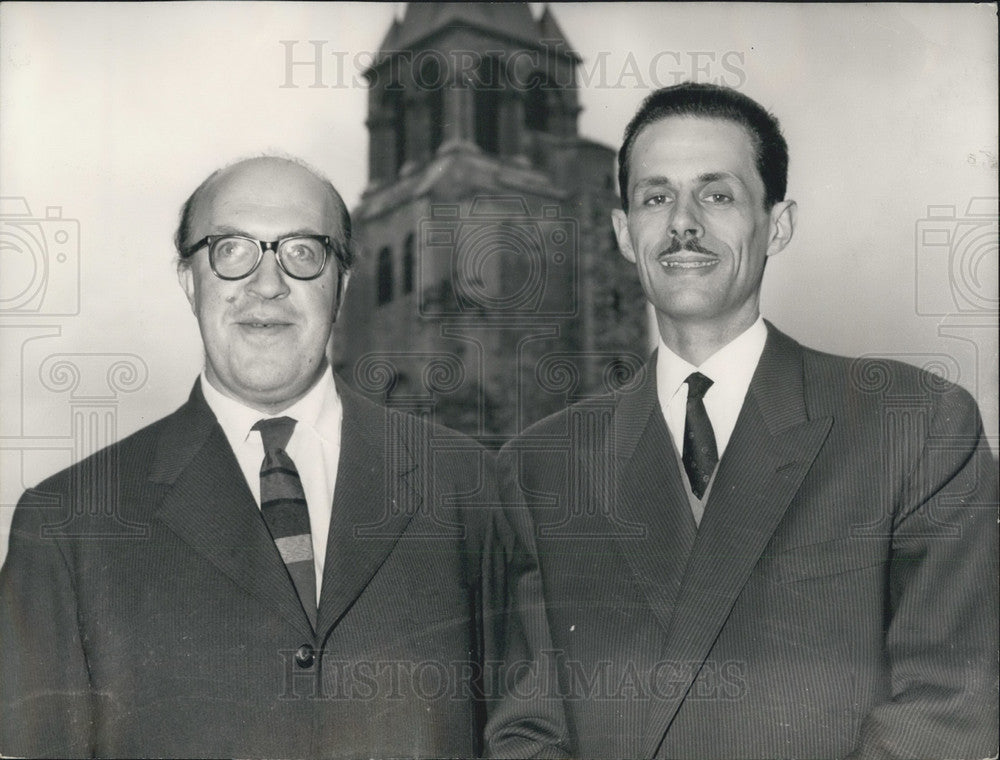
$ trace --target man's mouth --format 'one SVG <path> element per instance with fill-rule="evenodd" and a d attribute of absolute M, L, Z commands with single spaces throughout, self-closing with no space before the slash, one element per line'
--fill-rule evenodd
<path fill-rule="evenodd" d="M 666 269 L 701 269 L 713 267 L 719 263 L 719 258 L 715 253 L 701 245 L 697 239 L 691 238 L 682 241 L 674 235 L 669 246 L 657 256 L 658 262 Z"/>
<path fill-rule="evenodd" d="M 290 326 L 292 323 L 281 320 L 254 319 L 244 319 L 237 322 L 242 327 L 253 329 L 259 329 L 263 330 L 270 329 L 276 329 Z"/>
<path fill-rule="evenodd" d="M 661 266 L 668 269 L 700 269 L 712 267 L 719 263 L 719 259 L 713 255 L 696 254 L 689 252 L 684 252 L 677 254 L 667 254 L 661 255 L 658 259 Z"/>

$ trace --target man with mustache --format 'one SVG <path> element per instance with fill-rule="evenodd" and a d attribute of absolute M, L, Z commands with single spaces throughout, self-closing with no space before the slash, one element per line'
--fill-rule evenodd
<path fill-rule="evenodd" d="M 350 217 L 331 183 L 297 161 L 264 156 L 238 162 L 209 176 L 184 204 L 177 236 L 179 282 L 198 321 L 205 349 L 205 369 L 180 410 L 28 491 L 14 514 L 9 555 L 0 576 L 0 752 L 6 756 L 197 757 L 514 757 L 562 755 L 565 730 L 560 702 L 541 699 L 539 652 L 550 646 L 540 599 L 532 532 L 521 512 L 488 508 L 498 502 L 491 458 L 469 441 L 411 417 L 373 406 L 334 379 L 326 354 L 352 260 Z"/>
<path fill-rule="evenodd" d="M 767 259 L 785 249 L 795 229 L 796 204 L 785 197 L 788 151 L 776 119 L 755 101 L 729 88 L 688 82 L 650 94 L 628 126 L 619 156 L 621 204 L 612 216 L 621 254 L 634 265 L 656 317 L 660 345 L 635 384 L 610 398 L 581 402 L 527 430 L 504 449 L 537 520 L 543 586 L 576 755 L 605 758 L 886 758 L 995 756 L 997 749 L 997 476 L 976 405 L 966 391 L 910 366 L 890 361 L 854 361 L 805 348 L 759 316 L 760 289 Z"/>

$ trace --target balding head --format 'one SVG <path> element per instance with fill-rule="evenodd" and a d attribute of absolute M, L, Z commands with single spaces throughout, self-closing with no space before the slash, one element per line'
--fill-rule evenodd
<path fill-rule="evenodd" d="M 179 225 L 175 235 L 175 244 L 182 266 L 192 253 L 190 246 L 208 233 L 203 230 L 211 224 L 213 213 L 225 208 L 228 220 L 241 203 L 249 214 L 252 208 L 255 223 L 260 224 L 266 217 L 270 208 L 275 216 L 294 203 L 324 219 L 321 234 L 330 235 L 341 270 L 346 272 L 353 263 L 353 249 L 350 217 L 346 205 L 332 183 L 318 172 L 299 160 L 272 156 L 263 156 L 240 160 L 214 172 L 201 183 L 182 206 Z"/>

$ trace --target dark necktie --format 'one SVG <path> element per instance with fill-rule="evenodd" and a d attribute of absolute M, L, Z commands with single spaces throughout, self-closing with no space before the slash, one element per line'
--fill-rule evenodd
<path fill-rule="evenodd" d="M 303 607 L 315 630 L 316 622 L 316 579 L 308 509 L 301 481 L 295 465 L 285 450 L 297 422 L 292 418 L 283 417 L 258 421 L 253 428 L 260 431 L 265 451 L 260 473 L 260 490 L 262 515 L 293 582 Z"/>
<path fill-rule="evenodd" d="M 714 381 L 695 371 L 686 380 L 688 390 L 682 459 L 694 496 L 702 499 L 718 461 L 716 444 L 713 429 L 704 405 L 703 397 Z"/>

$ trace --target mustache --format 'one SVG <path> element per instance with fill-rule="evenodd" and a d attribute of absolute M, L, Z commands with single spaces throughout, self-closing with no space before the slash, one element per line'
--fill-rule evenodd
<path fill-rule="evenodd" d="M 683 242 L 680 238 L 673 236 L 670 245 L 663 253 L 663 255 L 675 254 L 683 251 L 687 251 L 716 256 L 715 252 L 702 246 L 695 237 L 684 238 Z"/>

